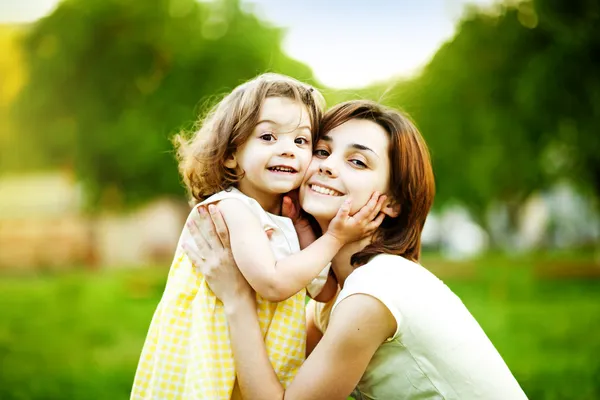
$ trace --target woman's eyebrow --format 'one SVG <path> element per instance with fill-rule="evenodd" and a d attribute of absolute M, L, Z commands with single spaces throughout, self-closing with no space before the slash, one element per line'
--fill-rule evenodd
<path fill-rule="evenodd" d="M 368 151 L 372 153 L 376 156 L 379 157 L 375 151 L 368 147 L 360 144 L 354 143 L 349 146 L 351 147 L 359 150 Z"/>
<path fill-rule="evenodd" d="M 355 143 L 354 143 L 347 146 L 358 150 L 368 151 L 372 153 L 379 158 L 379 157 L 375 151 L 368 147 L 361 144 Z M 331 136 L 327 135 L 323 135 L 320 139 L 326 142 L 333 142 L 333 138 Z"/>

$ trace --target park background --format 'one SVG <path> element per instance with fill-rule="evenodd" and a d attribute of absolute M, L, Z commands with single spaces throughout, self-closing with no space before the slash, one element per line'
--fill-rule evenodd
<path fill-rule="evenodd" d="M 1 1 L 0 10 L 0 399 L 127 399 L 137 361 L 152 313 L 161 295 L 174 247 L 188 209 L 169 138 L 181 131 L 192 131 L 198 116 L 230 89 L 264 71 L 280 72 L 313 84 L 323 92 L 330 106 L 346 99 L 369 98 L 405 110 L 414 118 L 431 148 L 437 187 L 436 200 L 424 233 L 423 265 L 443 279 L 462 299 L 482 325 L 531 399 L 600 399 L 600 35 L 600 3 L 595 0 L 469 1 L 334 1 L 148 0 L 144 1 L 84 0 L 45 1 L 45 9 L 37 13 L 41 0 Z"/>

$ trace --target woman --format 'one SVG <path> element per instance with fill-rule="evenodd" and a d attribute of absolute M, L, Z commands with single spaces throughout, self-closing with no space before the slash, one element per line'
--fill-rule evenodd
<path fill-rule="evenodd" d="M 322 230 L 326 228 L 344 200 L 351 197 L 356 209 L 366 203 L 371 193 L 377 191 L 387 194 L 388 200 L 382 210 L 386 218 L 373 235 L 343 247 L 332 261 L 332 267 L 341 289 L 334 303 L 326 307 L 309 306 L 307 328 L 309 356 L 290 385 L 286 389 L 279 383 L 268 360 L 257 319 L 253 292 L 235 266 L 228 250 L 227 229 L 215 206 L 210 211 L 221 241 L 217 238 L 211 223 L 201 226 L 206 239 L 196 230 L 193 235 L 201 253 L 191 254 L 193 260 L 205 275 L 211 288 L 224 304 L 240 387 L 245 399 L 345 399 L 354 391 L 355 398 L 376 399 L 525 399 L 525 395 L 501 357 L 478 324 L 459 299 L 438 279 L 419 264 L 421 231 L 434 198 L 434 179 L 427 147 L 415 126 L 402 114 L 372 102 L 354 101 L 337 105 L 325 115 L 322 125 L 322 135 L 315 148 L 313 159 L 300 190 L 300 202 L 304 210 L 312 215 Z"/>

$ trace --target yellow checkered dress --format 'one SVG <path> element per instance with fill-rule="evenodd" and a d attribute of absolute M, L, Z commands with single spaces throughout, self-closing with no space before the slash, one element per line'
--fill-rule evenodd
<path fill-rule="evenodd" d="M 203 277 L 192 265 L 181 247 L 182 239 L 189 234 L 185 228 L 167 279 L 164 293 L 151 322 L 149 330 L 140 358 L 130 399 L 181 399 L 230 400 L 235 383 L 235 370 L 223 306 L 210 290 Z M 271 303 L 257 296 L 258 316 L 271 363 L 281 382 L 286 387 L 290 383 L 304 360 L 305 348 L 305 313 L 304 309 L 306 290 L 302 291 L 281 303 Z M 297 235 L 289 219 L 266 213 L 257 202 L 234 188 L 211 197 L 202 204 L 215 202 L 227 198 L 236 198 L 244 201 L 256 213 L 265 229 L 275 229 L 270 241 L 277 260 L 299 251 Z"/>

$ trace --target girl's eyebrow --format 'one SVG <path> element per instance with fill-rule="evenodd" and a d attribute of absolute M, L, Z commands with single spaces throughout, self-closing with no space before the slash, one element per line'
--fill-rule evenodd
<path fill-rule="evenodd" d="M 347 146 L 358 150 L 368 151 L 372 153 L 379 158 L 379 157 L 375 151 L 368 147 L 361 144 L 355 143 L 351 144 Z M 323 135 L 320 139 L 326 142 L 333 142 L 333 138 L 331 136 L 327 135 Z"/>
<path fill-rule="evenodd" d="M 281 123 L 268 119 L 264 119 L 259 121 L 258 120 L 257 126 L 264 123 L 268 123 L 274 125 L 278 125 L 278 126 L 282 125 Z M 304 125 L 296 127 L 298 130 L 302 129 L 311 130 L 309 126 L 305 125 Z"/>

